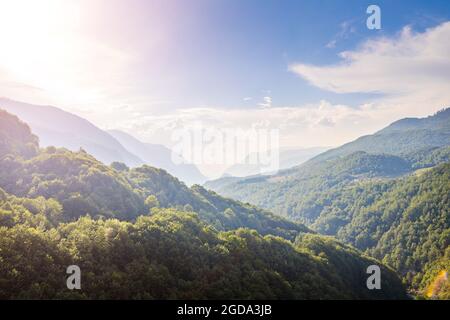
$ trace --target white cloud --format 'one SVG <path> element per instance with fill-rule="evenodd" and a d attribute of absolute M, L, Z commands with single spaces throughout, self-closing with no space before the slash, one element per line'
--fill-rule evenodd
<path fill-rule="evenodd" d="M 121 122 L 120 129 L 134 133 L 143 140 L 156 143 L 163 143 L 169 146 L 173 143 L 170 139 L 173 130 L 185 127 L 191 127 L 199 123 L 206 127 L 214 128 L 218 130 L 260 128 L 280 130 L 281 146 L 301 146 L 338 145 L 356 137 L 361 133 L 369 133 L 377 129 L 376 110 L 372 105 L 363 105 L 357 108 L 341 105 L 333 105 L 325 100 L 319 103 L 300 107 L 281 107 L 246 109 L 196 108 L 181 109 L 167 114 L 140 116 L 130 120 Z"/>
<path fill-rule="evenodd" d="M 65 109 L 76 105 L 78 113 L 104 128 L 115 128 L 127 131 L 146 141 L 171 146 L 171 132 L 175 129 L 193 125 L 199 122 L 218 129 L 237 128 L 247 129 L 254 127 L 280 130 L 280 147 L 297 146 L 328 146 L 342 144 L 365 134 L 370 134 L 393 121 L 406 116 L 421 116 L 428 115 L 450 103 L 450 41 L 450 21 L 421 33 L 416 33 L 406 28 L 396 37 L 371 39 L 354 50 L 341 53 L 342 62 L 329 66 L 317 66 L 298 63 L 291 65 L 290 69 L 317 87 L 338 93 L 375 92 L 383 94 L 382 98 L 372 99 L 359 106 L 350 106 L 324 101 L 309 105 L 278 107 L 273 106 L 271 91 L 264 91 L 262 101 L 253 108 L 226 109 L 218 107 L 196 108 L 189 107 L 156 114 L 152 105 L 167 105 L 170 101 L 153 100 L 144 92 L 134 89 L 130 65 L 134 63 L 135 56 L 124 50 L 122 46 L 113 46 L 80 31 L 80 12 L 76 2 L 64 2 L 49 0 L 32 5 L 32 1 L 26 2 L 29 11 L 22 10 L 23 0 L 7 1 L 0 0 L 0 36 L 2 43 L 0 54 L 0 95 L 36 103 L 52 103 Z M 350 24 L 344 24 L 334 40 L 339 41 L 352 31 Z M 243 98 L 245 105 L 257 99 Z"/>
<path fill-rule="evenodd" d="M 267 96 L 263 97 L 263 102 L 259 103 L 258 106 L 262 108 L 270 108 L 272 105 L 272 98 L 270 96 Z"/>
<path fill-rule="evenodd" d="M 343 61 L 337 65 L 327 66 L 315 66 L 300 64 L 291 65 L 291 69 L 317 87 L 338 93 L 373 92 L 381 93 L 381 97 L 368 99 L 366 103 L 356 106 L 341 105 L 326 101 L 304 106 L 273 107 L 271 98 L 268 94 L 256 109 L 188 108 L 164 115 L 143 117 L 129 121 L 124 130 L 133 131 L 146 141 L 162 142 L 170 146 L 170 130 L 199 122 L 219 129 L 261 127 L 269 129 L 278 129 L 280 133 L 280 147 L 293 146 L 302 146 L 339 145 L 352 140 L 362 135 L 373 133 L 394 121 L 407 116 L 426 116 L 450 104 L 450 61 L 448 53 L 450 52 L 450 21 L 421 33 L 415 33 L 405 27 L 401 33 L 391 38 L 386 37 L 369 40 L 353 51 L 348 51 L 341 54 Z"/>
<path fill-rule="evenodd" d="M 320 101 L 319 103 L 303 106 L 296 106 L 246 109 L 204 108 L 189 108 L 176 110 L 170 113 L 157 115 L 148 113 L 131 118 L 112 121 L 114 127 L 133 134 L 143 141 L 163 144 L 172 148 L 176 142 L 172 139 L 173 133 L 181 129 L 199 127 L 222 131 L 242 129 L 243 130 L 256 129 L 277 130 L 280 138 L 279 144 L 281 148 L 292 147 L 337 146 L 355 139 L 360 136 L 373 133 L 398 118 L 393 118 L 389 110 L 374 104 L 364 104 L 357 107 L 352 107 L 345 105 L 333 104 L 327 101 Z M 199 168 L 205 176 L 218 177 L 230 165 L 208 165 L 200 164 Z M 224 150 L 223 158 L 228 151 Z"/>
<path fill-rule="evenodd" d="M 322 89 L 338 93 L 380 93 L 381 97 L 370 100 L 372 104 L 377 107 L 378 113 L 386 119 L 383 123 L 407 116 L 423 116 L 428 115 L 450 104 L 450 40 L 450 22 L 446 22 L 420 33 L 414 32 L 409 27 L 405 27 L 396 37 L 382 37 L 369 40 L 353 51 L 345 51 L 340 54 L 342 61 L 336 65 L 320 66 L 297 63 L 290 66 L 290 70 L 301 76 L 313 85 Z"/>
<path fill-rule="evenodd" d="M 339 93 L 366 92 L 376 92 L 388 94 L 401 94 L 412 93 L 418 90 L 426 90 L 435 88 L 450 80 L 450 31 L 450 21 L 421 33 L 413 33 L 409 27 L 405 27 L 399 35 L 393 38 L 379 38 L 367 41 L 357 51 L 347 51 L 340 53 L 343 61 L 337 65 L 325 66 L 317 66 L 302 64 L 294 64 L 290 66 L 291 70 L 304 78 L 317 87 Z"/>

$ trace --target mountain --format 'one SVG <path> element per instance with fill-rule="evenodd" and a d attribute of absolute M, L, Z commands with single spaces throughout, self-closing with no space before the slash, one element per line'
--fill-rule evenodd
<path fill-rule="evenodd" d="M 17 223 L 6 226 L 0 218 L 0 256 L 2 260 L 0 298 L 5 299 L 246 299 L 406 299 L 404 287 L 394 272 L 376 260 L 363 255 L 353 248 L 343 245 L 332 239 L 316 235 L 305 235 L 293 243 L 271 236 L 263 237 L 254 231 L 241 229 L 225 232 L 219 232 L 202 223 L 195 214 L 168 209 L 160 210 L 149 216 L 142 216 L 132 223 L 112 219 L 95 221 L 87 216 L 70 223 L 44 228 L 45 218 L 52 213 L 45 207 L 44 200 L 21 199 L 4 196 L 0 201 L 0 208 L 3 215 L 12 212 L 2 208 L 14 208 L 14 212 L 23 212 L 25 216 Z M 75 264 L 82 270 L 82 290 L 68 290 L 66 286 L 66 267 Z M 381 265 L 382 282 L 381 290 L 368 290 L 366 286 L 367 275 L 364 271 L 372 264 Z M 26 208 L 35 205 L 33 209 Z"/>
<path fill-rule="evenodd" d="M 2 111 L 0 115 L 1 152 L 0 157 L 0 239 L 0 299 L 406 299 L 405 288 L 394 271 L 380 262 L 332 238 L 315 234 L 304 226 L 240 202 L 224 198 L 199 186 L 188 187 L 163 170 L 145 166 L 130 169 L 126 165 L 116 162 L 108 166 L 82 150 L 75 152 L 50 146 L 39 150 L 38 140 L 31 132 L 28 126 L 16 117 Z M 83 276 L 83 290 L 66 290 L 66 267 L 75 264 L 81 268 Z M 367 267 L 375 264 L 381 267 L 382 288 L 378 290 L 367 290 Z"/>
<path fill-rule="evenodd" d="M 401 156 L 413 152 L 438 148 L 450 145 L 450 108 L 446 108 L 434 115 L 424 118 L 407 118 L 399 120 L 374 134 L 361 137 L 338 148 L 333 149 L 323 153 L 314 158 L 314 162 L 333 158 L 344 155 L 347 155 L 356 151 L 364 151 L 370 153 L 384 153 Z"/>
<path fill-rule="evenodd" d="M 424 285 L 422 279 L 429 264 L 442 258 L 446 249 L 450 244 L 449 196 L 450 166 L 450 109 L 446 109 L 432 116 L 422 119 L 403 119 L 372 135 L 362 137 L 338 148 L 327 151 L 301 165 L 267 176 L 253 176 L 241 178 L 225 178 L 206 183 L 204 188 L 210 188 L 222 195 L 253 204 L 303 223 L 320 233 L 335 236 L 340 240 L 355 247 L 381 260 L 398 271 L 413 291 L 422 290 Z"/>
<path fill-rule="evenodd" d="M 114 163 L 109 167 L 83 150 L 77 152 L 49 147 L 39 150 L 38 140 L 31 132 L 28 126 L 18 120 L 18 118 L 2 111 L 0 123 L 10 123 L 0 128 L 0 136 L 10 141 L 0 155 L 0 163 L 2 170 L 0 177 L 0 187 L 8 193 L 19 197 L 34 198 L 41 196 L 56 199 L 62 206 L 65 222 L 73 220 L 87 214 L 97 218 L 116 218 L 129 221 L 136 219 L 139 215 L 148 214 L 152 207 L 185 209 L 189 211 L 195 210 L 202 219 L 220 230 L 229 230 L 241 227 L 250 227 L 264 235 L 271 234 L 292 240 L 300 232 L 310 232 L 305 226 L 274 215 L 266 211 L 222 197 L 197 185 L 190 188 L 164 170 L 151 167 L 146 165 L 131 169 L 119 163 Z M 17 152 L 23 143 L 36 152 L 24 160 Z M 17 127 L 15 131 L 9 131 L 13 127 Z"/>
<path fill-rule="evenodd" d="M 430 167 L 450 160 L 450 107 L 432 116 L 422 119 L 403 119 L 372 135 L 363 137 L 337 148 L 324 152 L 301 165 L 281 171 L 273 175 L 263 176 L 259 175 L 240 178 L 226 177 L 205 183 L 205 187 L 213 190 L 228 197 L 251 203 L 300 220 L 306 223 L 313 223 L 321 212 L 307 204 L 318 197 L 318 193 L 327 192 L 332 188 L 339 188 L 349 183 L 363 179 L 384 178 L 391 178 L 411 173 L 418 169 Z"/>
<path fill-rule="evenodd" d="M 34 105 L 15 101 L 3 98 L 0 98 L 0 109 L 3 109 L 17 116 L 28 124 L 34 133 L 38 135 L 42 146 L 50 146 L 63 147 L 73 151 L 79 150 L 81 148 L 92 154 L 99 160 L 107 164 L 117 161 L 125 163 L 129 166 L 135 166 L 143 164 L 143 161 L 127 150 L 114 138 L 106 132 L 98 128 L 88 121 L 80 117 L 52 106 Z"/>
<path fill-rule="evenodd" d="M 449 279 L 450 263 L 450 247 L 448 247 L 445 252 L 444 256 L 441 258 L 428 264 L 425 269 L 425 273 L 421 279 L 421 281 L 417 284 L 425 294 L 427 298 L 435 299 L 450 300 L 450 283 Z"/>
<path fill-rule="evenodd" d="M 353 246 L 382 261 L 388 265 L 396 269 L 415 290 L 421 289 L 422 278 L 429 265 L 445 256 L 445 251 L 450 249 L 450 163 L 444 163 L 425 170 L 420 170 L 415 174 L 391 180 L 363 181 L 352 183 L 341 189 L 336 189 L 324 194 L 317 200 L 316 204 L 323 203 L 318 219 L 312 224 L 313 229 L 322 234 L 334 235 L 340 240 Z"/>
<path fill-rule="evenodd" d="M 268 150 L 267 155 L 277 152 L 279 159 L 279 170 L 286 169 L 300 164 L 329 149 L 324 147 L 315 147 L 311 148 L 286 149 L 274 150 Z M 241 163 L 233 165 L 224 172 L 224 177 L 229 176 L 242 177 L 260 174 L 272 174 L 276 172 L 268 172 L 263 160 L 264 154 L 252 153 L 245 158 Z"/>
<path fill-rule="evenodd" d="M 320 212 L 308 206 L 309 200 L 313 201 L 322 193 L 334 188 L 338 189 L 354 180 L 378 177 L 393 177 L 407 173 L 412 169 L 408 161 L 397 156 L 382 154 L 376 155 L 360 151 L 349 155 L 323 161 L 310 161 L 300 166 L 281 171 L 277 174 L 265 176 L 260 175 L 242 178 L 227 177 L 205 183 L 205 188 L 213 190 L 228 197 L 255 204 L 264 208 L 269 208 L 280 214 L 294 218 L 308 224 L 314 222 Z"/>
<path fill-rule="evenodd" d="M 179 155 L 177 160 L 179 164 L 174 163 L 172 159 L 172 151 L 168 148 L 162 145 L 144 143 L 128 134 L 118 130 L 111 130 L 107 132 L 118 141 L 128 150 L 144 161 L 147 165 L 163 169 L 190 185 L 195 184 L 203 184 L 207 179 L 203 176 L 195 165 L 187 163 Z"/>
<path fill-rule="evenodd" d="M 10 114 L 5 111 L 0 109 L 0 158 L 10 153 L 26 158 L 34 156 L 38 153 L 38 138 L 34 135 L 26 124 L 22 122 L 15 116 Z"/>

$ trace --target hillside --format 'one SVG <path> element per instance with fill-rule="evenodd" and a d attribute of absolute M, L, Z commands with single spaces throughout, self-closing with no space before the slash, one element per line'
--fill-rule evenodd
<path fill-rule="evenodd" d="M 0 160 L 2 171 L 0 178 L 0 185 L 7 193 L 21 197 L 32 198 L 41 196 L 58 200 L 63 208 L 63 221 L 72 221 L 87 214 L 97 218 L 117 218 L 130 221 L 141 215 L 147 215 L 152 207 L 168 208 L 173 207 L 181 209 L 194 210 L 199 213 L 200 217 L 220 230 L 227 230 L 243 227 L 254 228 L 262 234 L 272 234 L 292 240 L 299 232 L 308 231 L 304 226 L 276 216 L 266 211 L 222 197 L 197 185 L 190 188 L 164 170 L 146 166 L 131 169 L 124 165 L 116 162 L 108 167 L 84 151 L 73 152 L 68 150 L 48 147 L 37 152 L 38 148 L 37 138 L 33 136 L 27 125 L 19 121 L 16 117 L 3 111 L 1 121 L 11 124 L 0 127 L 0 136 L 5 136 L 5 140 L 10 141 Z M 24 138 L 26 143 L 31 143 L 36 154 L 28 159 L 16 156 Z M 16 138 L 7 139 L 6 134 L 16 136 Z M 13 125 L 19 129 L 13 131 L 9 130 Z M 148 201 L 149 197 L 154 197 L 154 202 Z"/>
<path fill-rule="evenodd" d="M 396 269 L 410 283 L 415 283 L 415 289 L 420 289 L 416 284 L 421 282 L 423 272 L 428 264 L 443 257 L 445 250 L 450 247 L 450 217 L 449 213 L 450 203 L 450 163 L 438 166 L 419 175 L 415 175 L 389 181 L 378 181 L 358 182 L 351 184 L 340 190 L 334 190 L 323 194 L 321 199 L 317 199 L 317 203 L 327 203 L 321 207 L 319 217 L 311 226 L 320 233 L 334 235 L 342 241 L 350 244 Z"/>
<path fill-rule="evenodd" d="M 292 217 L 306 223 L 313 223 L 320 214 L 320 210 L 311 204 L 324 192 L 328 192 L 359 180 L 380 178 L 385 179 L 390 179 L 411 173 L 418 169 L 432 167 L 450 160 L 450 109 L 446 109 L 432 116 L 422 119 L 406 119 L 398 121 L 386 128 L 373 135 L 360 138 L 341 147 L 327 151 L 299 166 L 284 170 L 274 175 L 237 178 L 227 177 L 206 183 L 205 186 L 225 196 L 234 198 L 241 201 L 248 202 L 286 216 Z M 420 136 L 422 140 L 416 140 L 414 136 Z M 395 137 L 390 135 L 395 132 Z"/>
<path fill-rule="evenodd" d="M 419 284 L 428 264 L 442 257 L 450 242 L 449 197 L 450 125 L 450 108 L 427 118 L 400 120 L 371 136 L 363 137 L 341 147 L 325 152 L 302 165 L 285 170 L 275 175 L 240 178 L 226 178 L 210 182 L 204 185 L 223 195 L 254 204 L 304 223 L 319 233 L 336 236 L 340 240 L 352 245 L 379 259 L 396 269 L 415 290 L 420 290 Z"/>
<path fill-rule="evenodd" d="M 34 105 L 15 101 L 3 98 L 0 98 L 0 109 L 3 109 L 17 116 L 23 121 L 27 123 L 35 134 L 39 137 L 41 146 L 48 146 L 63 147 L 73 151 L 77 151 L 81 148 L 93 155 L 99 160 L 107 164 L 117 161 L 123 162 L 130 166 L 135 166 L 143 164 L 143 161 L 127 150 L 114 138 L 88 121 L 78 116 L 55 107 L 50 106 Z"/>
<path fill-rule="evenodd" d="M 16 116 L 10 114 L 0 109 L 0 158 L 3 157 L 9 153 L 26 158 L 31 157 L 37 154 L 39 146 L 38 138 L 30 132 L 31 131 L 27 125 L 19 120 Z"/>
<path fill-rule="evenodd" d="M 0 160 L 0 260 L 2 264 L 0 271 L 0 298 L 43 299 L 55 298 L 138 299 L 327 299 L 406 299 L 405 289 L 395 272 L 383 266 L 382 290 L 366 290 L 367 266 L 382 263 L 330 238 L 313 234 L 303 226 L 247 205 L 221 197 L 199 186 L 188 187 L 163 170 L 145 166 L 131 169 L 118 162 L 106 166 L 84 151 L 74 152 L 53 147 L 38 150 L 37 140 L 24 123 L 3 111 L 1 121 L 9 125 L 0 127 L 0 134 L 7 143 Z M 83 291 L 73 292 L 65 287 L 65 268 L 75 263 L 83 269 Z M 21 137 L 25 137 L 24 142 L 33 144 L 37 153 L 24 159 L 20 153 Z M 7 138 L 5 130 L 9 128 L 17 128 Z"/>
<path fill-rule="evenodd" d="M 301 166 L 283 171 L 276 175 L 266 176 L 256 176 L 245 178 L 230 178 L 206 183 L 205 187 L 216 191 L 220 194 L 257 205 L 274 211 L 280 214 L 294 218 L 306 223 L 313 223 L 320 213 L 316 207 L 310 205 L 311 201 L 315 202 L 320 197 L 321 193 L 340 188 L 353 181 L 378 177 L 394 177 L 409 172 L 410 164 L 400 157 L 388 155 L 375 155 L 364 152 L 356 152 L 347 156 L 320 162 L 308 162 Z"/>
<path fill-rule="evenodd" d="M 416 152 L 420 150 L 438 148 L 450 145 L 450 108 L 448 108 L 426 118 L 407 118 L 396 121 L 387 127 L 371 135 L 361 137 L 340 147 L 325 152 L 315 157 L 314 161 L 319 161 L 353 153 L 357 151 L 364 151 L 370 153 L 379 154 L 383 153 L 401 156 L 412 152 Z"/>
<path fill-rule="evenodd" d="M 21 224 L 5 226 L 4 219 L 0 220 L 0 260 L 2 258 L 0 299 L 50 299 L 231 299 L 406 299 L 403 286 L 393 271 L 384 267 L 382 290 L 367 290 L 365 283 L 367 266 L 378 262 L 332 240 L 315 235 L 306 236 L 295 244 L 272 236 L 263 237 L 254 231 L 243 229 L 226 232 L 217 232 L 201 222 L 195 214 L 166 209 L 149 216 L 140 216 L 134 224 L 117 220 L 95 220 L 85 217 L 74 222 L 47 229 L 36 227 L 28 226 L 36 223 L 22 219 Z M 84 274 L 82 291 L 69 291 L 65 286 L 65 267 L 72 264 L 79 265 Z M 23 200 L 5 200 L 13 202 L 15 213 L 20 210 L 27 212 L 22 206 Z M 0 199 L 0 208 L 9 205 Z M 40 217 L 45 220 L 46 213 L 39 212 Z M 30 219 L 34 218 L 35 214 L 29 214 Z M 32 200 L 26 200 L 28 207 Z"/>
<path fill-rule="evenodd" d="M 437 260 L 431 262 L 426 266 L 424 274 L 415 284 L 427 298 L 435 299 L 450 300 L 450 283 L 449 279 L 450 265 L 450 247 L 447 247 L 444 256 Z"/>
<path fill-rule="evenodd" d="M 184 182 L 190 185 L 195 184 L 201 184 L 205 182 L 206 178 L 201 173 L 195 165 L 187 163 L 185 160 L 180 157 L 177 159 L 180 163 L 175 163 L 172 159 L 172 151 L 165 146 L 147 143 L 142 142 L 128 134 L 118 130 L 111 130 L 107 132 L 116 139 L 128 150 L 144 161 L 144 163 L 150 166 L 160 168 L 165 170 L 171 174 L 177 177 Z"/>

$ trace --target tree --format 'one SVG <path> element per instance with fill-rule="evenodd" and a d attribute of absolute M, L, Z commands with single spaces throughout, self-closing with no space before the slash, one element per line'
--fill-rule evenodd
<path fill-rule="evenodd" d="M 156 196 L 154 195 L 150 195 L 146 198 L 145 202 L 146 206 L 150 209 L 159 207 L 159 202 Z"/>

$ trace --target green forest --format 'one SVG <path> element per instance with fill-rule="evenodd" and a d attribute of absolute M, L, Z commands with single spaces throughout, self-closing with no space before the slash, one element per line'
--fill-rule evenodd
<path fill-rule="evenodd" d="M 50 147 L 39 150 L 38 139 L 31 132 L 28 126 L 13 115 L 1 111 L 0 149 L 1 165 L 0 187 L 0 297 L 4 298 L 143 299 L 211 299 L 215 298 L 268 299 L 372 299 L 406 299 L 405 288 L 393 270 L 383 266 L 382 291 L 371 291 L 366 288 L 366 267 L 380 262 L 331 238 L 318 235 L 303 225 L 246 204 L 224 198 L 197 185 L 189 188 L 162 170 L 147 166 L 131 169 L 118 162 L 106 166 L 82 150 L 76 152 Z M 69 291 L 66 286 L 66 266 L 76 264 L 83 270 L 83 291 Z"/>
<path fill-rule="evenodd" d="M 305 224 L 317 233 L 334 236 L 345 243 L 353 246 L 395 269 L 412 294 L 423 296 L 439 271 L 448 274 L 448 251 L 450 241 L 450 107 L 424 119 L 403 119 L 372 135 L 366 136 L 335 149 L 326 152 L 297 167 L 281 171 L 274 175 L 243 178 L 225 178 L 210 182 L 206 186 L 226 196 L 249 202 Z M 446 286 L 434 297 L 448 297 L 449 284 L 446 280 Z M 438 271 L 437 265 L 444 266 Z"/>
<path fill-rule="evenodd" d="M 450 165 L 442 162 L 448 155 L 448 149 L 436 147 L 434 151 L 415 155 L 408 158 L 385 154 L 375 155 L 361 151 L 335 159 L 307 164 L 310 169 L 298 172 L 296 168 L 284 172 L 283 184 L 270 185 L 270 197 L 257 192 L 257 188 L 245 191 L 265 198 L 265 202 L 249 201 L 268 208 L 267 202 L 275 201 L 270 211 L 224 197 L 199 185 L 189 187 L 163 170 L 147 166 L 130 168 L 118 161 L 106 166 L 82 149 L 76 152 L 54 147 L 40 148 L 38 139 L 26 124 L 7 112 L 0 110 L 0 299 L 401 299 L 430 297 L 449 299 L 448 281 L 436 281 L 443 270 L 448 270 L 450 234 L 449 225 Z M 82 270 L 82 290 L 68 290 L 66 286 L 66 267 L 77 264 Z M 367 267 L 374 264 L 381 266 L 382 279 L 381 290 L 367 290 Z M 271 177 L 255 177 L 256 184 Z"/>

